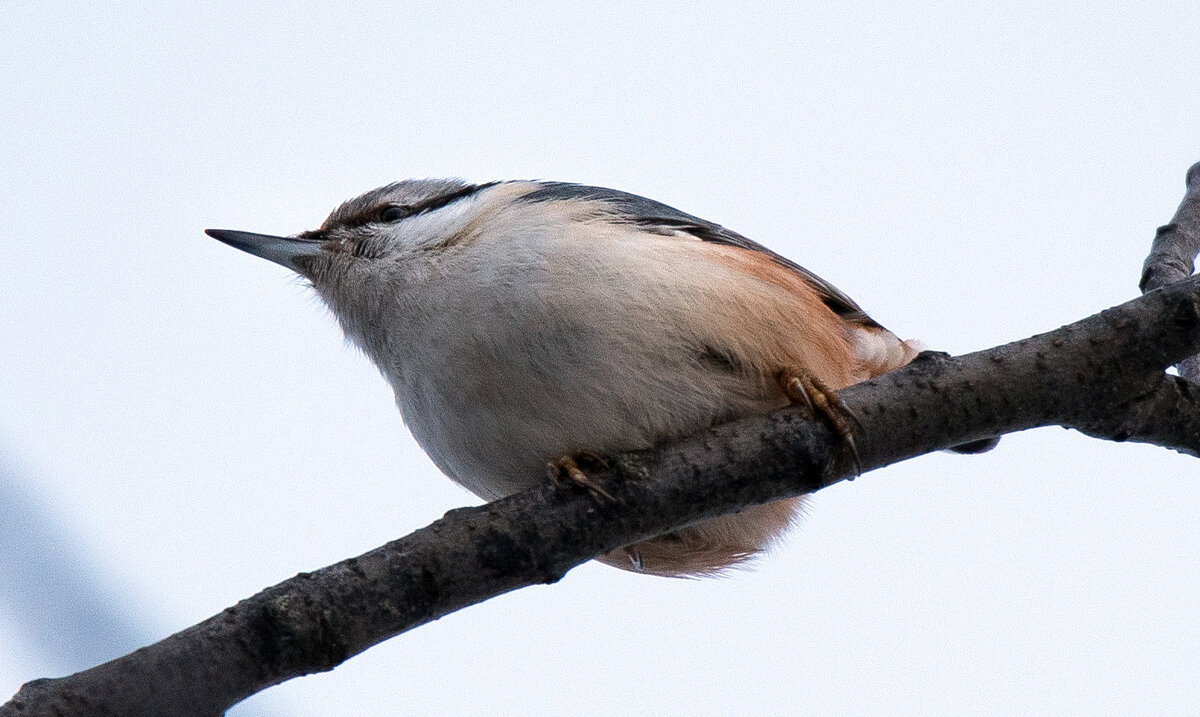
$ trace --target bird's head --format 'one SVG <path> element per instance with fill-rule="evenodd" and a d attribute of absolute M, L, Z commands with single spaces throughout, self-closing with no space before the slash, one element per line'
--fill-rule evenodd
<path fill-rule="evenodd" d="M 318 228 L 289 236 L 268 235 L 237 230 L 207 229 L 208 235 L 234 247 L 289 268 L 309 280 L 320 292 L 330 283 L 358 273 L 368 264 L 376 268 L 403 258 L 444 247 L 462 239 L 464 233 L 470 230 L 472 217 L 478 210 L 478 194 L 492 184 L 476 185 L 453 179 L 426 179 L 397 182 L 369 191 L 338 206 Z"/>
<path fill-rule="evenodd" d="M 399 181 L 367 192 L 338 206 L 318 228 L 285 237 L 225 229 L 206 229 L 208 235 L 234 247 L 286 267 L 308 280 L 338 319 L 348 337 L 384 365 L 397 348 L 392 344 L 431 309 L 426 304 L 433 299 L 421 291 L 425 279 L 448 250 L 472 243 L 485 223 L 482 218 L 499 197 L 487 198 L 489 188 L 503 195 L 528 191 L 511 185 L 511 190 L 492 184 L 473 185 L 453 178 Z"/>

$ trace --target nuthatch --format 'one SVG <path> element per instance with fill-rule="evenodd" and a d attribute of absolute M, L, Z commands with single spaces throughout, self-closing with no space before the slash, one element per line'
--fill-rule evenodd
<path fill-rule="evenodd" d="M 446 475 L 484 499 L 495 499 L 532 486 L 550 462 L 586 483 L 572 456 L 614 455 L 668 441 L 727 421 L 781 409 L 801 397 L 833 398 L 832 391 L 904 365 L 920 350 L 874 322 L 853 300 L 806 269 L 731 230 L 646 198 L 614 190 L 558 182 L 516 181 L 469 184 L 456 180 L 409 180 L 374 189 L 337 207 L 320 227 L 288 238 L 228 230 L 207 230 L 216 239 L 287 267 L 307 279 L 336 316 L 348 338 L 363 349 L 392 385 L 400 412 L 419 444 Z M 711 574 L 747 560 L 774 541 L 794 519 L 804 497 L 780 500 L 690 526 L 603 556 L 601 561 L 626 569 L 671 576 Z"/>

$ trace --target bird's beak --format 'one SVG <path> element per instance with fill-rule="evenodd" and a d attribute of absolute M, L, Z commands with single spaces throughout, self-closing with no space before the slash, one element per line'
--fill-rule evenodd
<path fill-rule="evenodd" d="M 318 238 L 284 237 L 234 230 L 216 229 L 205 229 L 206 234 L 226 244 L 281 265 L 302 274 L 295 261 L 299 257 L 313 256 L 319 253 L 322 240 Z"/>

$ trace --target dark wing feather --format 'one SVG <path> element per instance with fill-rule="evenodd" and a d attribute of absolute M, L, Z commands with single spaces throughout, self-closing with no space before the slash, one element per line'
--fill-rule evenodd
<path fill-rule="evenodd" d="M 882 327 L 868 316 L 851 298 L 831 284 L 796 263 L 745 237 L 716 224 L 647 198 L 616 190 L 570 183 L 544 182 L 540 187 L 521 197 L 522 201 L 534 202 L 578 199 L 603 201 L 620 217 L 652 231 L 684 231 L 701 240 L 740 248 L 765 254 L 774 262 L 795 272 L 817 291 L 823 302 L 833 311 L 847 322 L 870 327 Z"/>

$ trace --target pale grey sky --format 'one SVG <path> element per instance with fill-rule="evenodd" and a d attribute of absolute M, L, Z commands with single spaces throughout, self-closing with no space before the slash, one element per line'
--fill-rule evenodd
<path fill-rule="evenodd" d="M 67 563 L 46 580 L 102 578 L 80 601 L 116 610 L 111 624 L 162 637 L 278 580 L 372 548 L 475 500 L 440 476 L 404 430 L 386 385 L 305 288 L 282 269 L 204 237 L 210 225 L 285 234 L 314 226 L 342 199 L 401 177 L 551 178 L 635 191 L 728 226 L 791 257 L 846 291 L 889 328 L 943 350 L 963 353 L 1050 329 L 1134 296 L 1145 249 L 1182 197 L 1184 171 L 1200 157 L 1200 83 L 1194 54 L 1200 23 L 1194 4 L 857 3 L 806 9 L 798 4 L 500 3 L 334 4 L 7 4 L 0 39 L 0 231 L 6 271 L 0 285 L 0 447 L 6 481 L 0 516 L 34 516 L 50 534 L 38 549 Z M 667 581 L 584 565 L 555 585 L 507 595 L 392 640 L 332 672 L 283 684 L 236 709 L 291 714 L 847 714 L 1178 713 L 1195 708 L 1200 680 L 1200 486 L 1196 461 L 1144 446 L 1105 444 L 1056 428 L 1009 437 L 986 457 L 927 456 L 822 492 L 786 544 L 750 571 L 717 581 Z M 23 563 L 1 549 L 0 630 L 0 698 L 28 679 L 85 668 L 96 656 L 45 643 L 48 600 Z"/>

